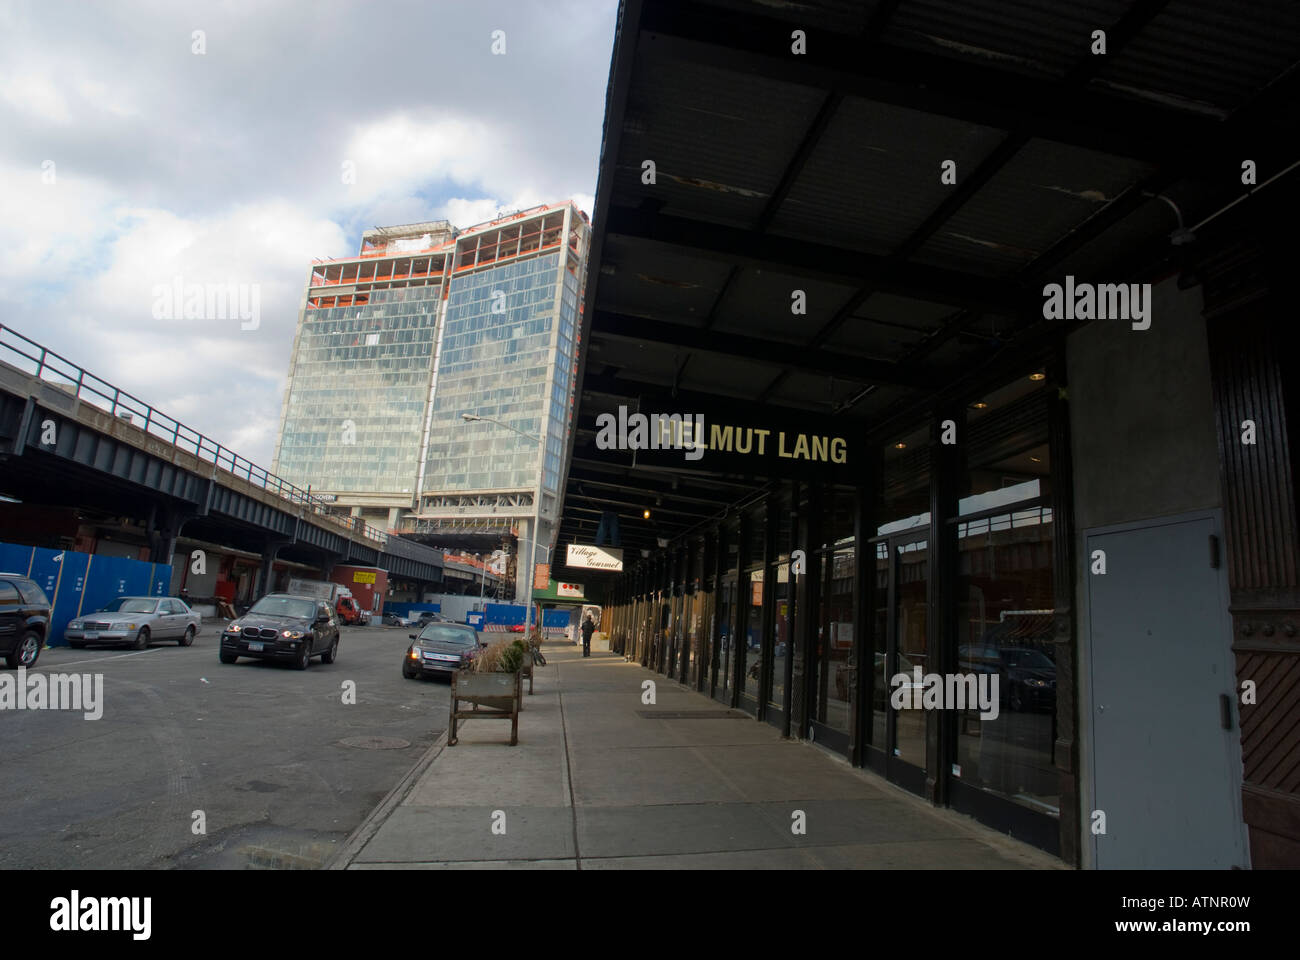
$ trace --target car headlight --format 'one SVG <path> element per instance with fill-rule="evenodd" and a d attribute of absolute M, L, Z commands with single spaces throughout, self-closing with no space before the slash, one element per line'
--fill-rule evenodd
<path fill-rule="evenodd" d="M 74 620 L 69 623 L 68 628 L 71 629 L 82 629 L 83 625 L 82 621 Z"/>
<path fill-rule="evenodd" d="M 241 626 L 236 623 L 230 623 L 226 628 L 226 632 L 233 634 L 237 634 L 241 632 Z"/>
<path fill-rule="evenodd" d="M 288 630 L 284 630 L 281 634 L 282 637 L 290 639 L 301 639 L 304 635 L 304 633 L 300 631 Z"/>
<path fill-rule="evenodd" d="M 127 630 L 133 630 L 137 628 L 137 625 L 134 623 L 125 624 L 123 628 Z"/>

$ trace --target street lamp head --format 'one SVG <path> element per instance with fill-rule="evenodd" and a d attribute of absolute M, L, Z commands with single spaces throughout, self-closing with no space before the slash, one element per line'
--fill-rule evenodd
<path fill-rule="evenodd" d="M 482 419 L 481 417 L 468 413 L 462 413 L 462 419 L 468 422 L 477 421 Z"/>

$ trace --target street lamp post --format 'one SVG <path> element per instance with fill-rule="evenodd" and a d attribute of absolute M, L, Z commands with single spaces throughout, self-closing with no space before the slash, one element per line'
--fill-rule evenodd
<path fill-rule="evenodd" d="M 526 633 L 531 633 L 533 605 L 532 598 L 533 585 L 531 579 L 535 571 L 535 552 L 533 552 L 529 572 L 528 602 L 526 610 Z M 539 543 L 534 539 L 528 538 L 516 538 L 520 542 L 529 542 L 535 549 L 539 548 L 546 551 L 545 562 L 549 565 L 551 548 Z"/>

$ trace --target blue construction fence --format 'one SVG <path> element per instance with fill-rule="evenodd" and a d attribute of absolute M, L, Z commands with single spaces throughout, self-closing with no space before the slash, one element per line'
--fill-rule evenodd
<path fill-rule="evenodd" d="M 418 617 L 419 612 L 428 611 L 441 613 L 441 603 L 400 602 L 384 601 L 383 613 L 391 613 L 403 617 Z"/>
<path fill-rule="evenodd" d="M 47 644 L 54 646 L 65 645 L 64 631 L 69 621 L 84 614 L 96 611 L 115 598 L 122 596 L 166 596 L 174 574 L 171 566 L 123 558 L 36 547 L 0 542 L 0 570 L 30 577 L 40 585 L 51 602 L 52 609 Z"/>
<path fill-rule="evenodd" d="M 543 609 L 541 625 L 543 633 L 549 636 L 557 636 L 563 634 L 572 621 L 573 612 L 571 608 L 563 608 Z"/>
<path fill-rule="evenodd" d="M 484 620 L 481 630 L 485 632 L 522 632 L 527 616 L 527 606 L 522 604 L 485 603 Z"/>

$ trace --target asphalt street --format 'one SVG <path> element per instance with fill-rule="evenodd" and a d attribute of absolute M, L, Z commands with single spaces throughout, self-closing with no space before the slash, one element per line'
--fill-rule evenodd
<path fill-rule="evenodd" d="M 328 666 L 315 659 L 305 673 L 284 665 L 242 660 L 232 666 L 218 663 L 220 622 L 207 624 L 191 648 L 160 642 L 146 651 L 45 649 L 34 672 L 103 674 L 103 717 L 88 721 L 81 712 L 0 709 L 0 869 L 33 868 L 315 868 L 321 866 L 446 728 L 449 690 L 447 681 L 405 680 L 399 672 L 409 630 L 401 628 L 343 628 L 338 661 Z M 355 683 L 355 704 L 344 703 L 346 681 Z"/>

